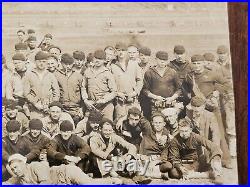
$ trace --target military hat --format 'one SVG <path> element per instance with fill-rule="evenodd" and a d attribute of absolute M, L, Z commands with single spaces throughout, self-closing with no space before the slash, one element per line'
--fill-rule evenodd
<path fill-rule="evenodd" d="M 184 54 L 185 53 L 185 49 L 184 46 L 180 45 L 176 45 L 174 48 L 174 53 L 179 54 Z"/>
<path fill-rule="evenodd" d="M 168 60 L 168 53 L 164 51 L 158 51 L 156 54 L 156 58 L 160 59 L 161 60 Z"/>
<path fill-rule="evenodd" d="M 125 43 L 120 42 L 115 45 L 115 49 L 118 49 L 127 50 L 127 47 Z"/>
<path fill-rule="evenodd" d="M 69 131 L 73 131 L 73 124 L 68 120 L 64 120 L 60 125 L 60 130 L 64 132 Z"/>
<path fill-rule="evenodd" d="M 79 60 L 85 60 L 85 53 L 82 51 L 74 51 L 73 54 L 73 58 Z"/>
<path fill-rule="evenodd" d="M 224 54 L 228 53 L 228 49 L 225 45 L 222 45 L 218 46 L 217 50 L 217 54 Z"/>
<path fill-rule="evenodd" d="M 211 53 L 205 53 L 203 56 L 205 60 L 206 61 L 215 62 L 215 56 Z"/>
<path fill-rule="evenodd" d="M 73 64 L 74 62 L 74 58 L 70 55 L 71 54 L 66 53 L 62 54 L 61 59 L 61 63 L 66 64 Z"/>
<path fill-rule="evenodd" d="M 51 55 L 47 52 L 43 51 L 41 51 L 37 52 L 37 54 L 35 56 L 35 60 L 47 60 L 50 56 Z"/>
<path fill-rule="evenodd" d="M 36 41 L 37 41 L 37 38 L 34 36 L 29 36 L 27 40 L 27 42 Z"/>
<path fill-rule="evenodd" d="M 11 120 L 7 122 L 6 127 L 7 132 L 16 132 L 20 130 L 21 126 L 20 122 L 15 120 Z"/>
<path fill-rule="evenodd" d="M 27 33 L 30 34 L 35 33 L 35 30 L 33 29 L 28 29 Z"/>
<path fill-rule="evenodd" d="M 52 39 L 53 38 L 51 34 L 49 33 L 48 33 L 43 37 Z"/>
<path fill-rule="evenodd" d="M 191 58 L 191 62 L 204 61 L 204 57 L 202 55 L 196 54 L 197 55 L 193 55 Z"/>
<path fill-rule="evenodd" d="M 38 130 L 42 130 L 43 126 L 43 124 L 41 120 L 39 119 L 31 119 L 29 122 L 29 128 L 31 129 Z"/>
<path fill-rule="evenodd" d="M 8 161 L 9 165 L 12 161 L 16 160 L 21 161 L 25 163 L 27 162 L 27 158 L 20 154 L 17 153 L 12 155 L 8 158 Z"/>
<path fill-rule="evenodd" d="M 49 52 L 51 49 L 57 49 L 61 52 L 60 53 L 62 52 L 61 48 L 60 48 L 57 46 L 52 45 L 52 47 L 51 45 L 48 49 Z"/>
<path fill-rule="evenodd" d="M 23 53 L 17 53 L 12 56 L 12 60 L 16 60 L 25 61 L 27 60 Z"/>
<path fill-rule="evenodd" d="M 144 54 L 142 55 L 150 56 L 151 54 L 151 50 L 147 47 L 142 47 L 140 48 L 139 49 L 139 53 Z"/>
<path fill-rule="evenodd" d="M 106 58 L 106 53 L 102 50 L 96 50 L 94 53 L 94 57 L 97 59 L 105 60 Z"/>
<path fill-rule="evenodd" d="M 202 97 L 196 96 L 192 98 L 190 104 L 191 102 L 191 105 L 195 107 L 199 107 L 205 104 L 205 99 Z"/>
<path fill-rule="evenodd" d="M 49 108 L 54 107 L 52 106 L 56 106 L 62 109 L 63 107 L 63 105 L 58 101 L 54 101 L 50 103 L 48 107 Z"/>
<path fill-rule="evenodd" d="M 20 43 L 15 44 L 15 50 L 27 50 L 28 49 L 28 45 L 25 43 L 20 42 Z"/>

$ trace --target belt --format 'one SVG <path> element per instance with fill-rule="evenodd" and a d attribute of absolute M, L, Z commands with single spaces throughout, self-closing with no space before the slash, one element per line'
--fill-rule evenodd
<path fill-rule="evenodd" d="M 191 159 L 184 159 L 186 160 L 181 160 L 182 164 L 192 164 L 196 161 L 195 160 Z"/>

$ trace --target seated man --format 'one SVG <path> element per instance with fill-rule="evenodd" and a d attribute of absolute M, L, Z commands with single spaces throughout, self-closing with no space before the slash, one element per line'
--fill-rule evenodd
<path fill-rule="evenodd" d="M 89 155 L 91 151 L 90 148 L 86 142 L 79 137 L 77 135 L 73 134 L 73 125 L 70 121 L 66 120 L 60 124 L 60 134 L 56 135 L 54 139 L 51 142 L 48 149 L 48 157 L 53 159 L 53 164 L 59 165 L 65 163 L 73 162 L 79 167 L 83 170 L 85 169 L 84 166 Z"/>
<path fill-rule="evenodd" d="M 139 153 L 146 156 L 150 157 L 152 161 L 156 161 L 151 164 L 150 165 L 148 173 L 145 174 L 149 176 L 151 177 L 167 179 L 167 172 L 172 168 L 172 164 L 171 163 L 167 161 L 167 150 L 169 146 L 170 139 L 169 138 L 169 132 L 165 127 L 166 123 L 165 121 L 165 117 L 162 113 L 158 112 L 154 112 L 152 116 L 152 123 L 153 129 L 152 133 L 144 136 L 141 143 Z"/>
<path fill-rule="evenodd" d="M 140 109 L 136 108 L 137 107 L 133 107 L 128 110 L 128 116 L 123 117 L 119 119 L 116 125 L 118 135 L 122 136 L 125 140 L 134 145 L 138 148 L 136 149 L 139 150 L 139 148 L 142 138 L 143 137 L 141 136 L 148 135 L 151 133 L 152 129 L 149 121 L 143 117 L 141 112 Z"/>
<path fill-rule="evenodd" d="M 124 155 L 122 155 L 125 160 L 128 161 L 133 157 L 136 157 L 136 147 L 132 144 L 131 144 L 126 141 L 121 137 L 115 134 L 113 128 L 113 122 L 107 119 L 103 119 L 102 123 L 100 123 L 100 130 L 101 132 L 97 135 L 99 136 L 94 136 L 90 138 L 90 146 L 93 153 L 97 158 L 97 162 L 100 172 L 102 176 L 107 175 L 107 174 L 113 177 L 118 177 L 118 175 L 114 169 L 113 167 L 111 170 L 106 170 L 106 168 L 104 168 L 104 164 L 105 160 L 110 160 L 114 159 L 115 156 L 118 156 L 120 147 L 125 148 L 128 152 Z"/>
<path fill-rule="evenodd" d="M 19 122 L 21 126 L 21 133 L 24 133 L 28 128 L 28 121 L 29 121 L 27 117 L 26 117 L 24 113 L 18 111 L 18 106 L 16 102 L 12 100 L 7 100 L 6 103 L 5 108 L 5 112 L 3 112 L 2 119 L 2 137 L 5 137 L 7 134 L 6 130 L 6 126 L 7 122 L 11 120 L 15 120 Z"/>
<path fill-rule="evenodd" d="M 8 159 L 8 163 L 14 175 L 14 176 L 7 181 L 2 184 L 118 184 L 122 182 L 117 179 L 93 179 L 80 170 L 77 166 L 71 164 L 67 165 L 54 166 L 50 168 L 48 165 L 41 162 L 33 162 L 30 164 L 26 164 L 26 158 L 19 154 L 14 154 Z"/>
<path fill-rule="evenodd" d="M 169 131 L 170 134 L 169 135 L 170 139 L 172 140 L 176 134 L 177 135 L 179 133 L 178 124 L 178 109 L 174 108 L 165 108 L 167 109 L 163 109 L 162 112 L 165 117 L 166 123 L 167 121 L 166 127 Z"/>
<path fill-rule="evenodd" d="M 28 131 L 21 136 L 24 136 L 24 142 L 29 146 L 31 150 L 37 150 L 36 153 L 37 153 L 34 157 L 32 161 L 38 161 L 41 151 L 49 149 L 48 148 L 48 146 L 50 142 L 50 139 L 44 135 L 42 133 L 43 124 L 41 120 L 37 119 L 31 119 L 29 123 L 29 131 Z"/>
<path fill-rule="evenodd" d="M 28 162 L 30 162 L 37 154 L 36 150 L 32 150 L 26 143 L 24 140 L 24 137 L 20 136 L 21 132 L 20 133 L 21 127 L 21 123 L 15 120 L 11 120 L 7 122 L 6 128 L 7 132 L 7 136 L 2 138 L 2 169 L 3 181 L 8 179 L 9 177 L 9 173 L 6 168 L 6 165 L 8 161 L 9 156 L 16 153 L 19 153 L 23 155 L 27 158 Z"/>
<path fill-rule="evenodd" d="M 222 178 L 222 172 L 221 157 L 222 153 L 219 147 L 214 143 L 204 137 L 201 136 L 192 132 L 192 123 L 188 118 L 180 119 L 179 126 L 179 134 L 175 136 L 170 145 L 169 150 L 169 160 L 173 165 L 174 168 L 171 170 L 170 175 L 172 178 L 176 178 L 178 179 L 183 178 L 190 177 L 192 173 L 196 173 L 197 176 L 199 171 L 201 171 L 200 165 L 205 165 L 199 160 L 200 156 L 201 156 L 199 152 L 203 145 L 210 153 L 210 163 L 208 163 L 209 168 L 208 166 L 207 170 L 211 169 L 211 173 L 214 180 L 214 183 L 221 184 L 223 183 Z"/>
<path fill-rule="evenodd" d="M 43 123 L 43 131 L 48 138 L 52 139 L 59 133 L 60 129 L 59 127 L 62 122 L 62 121 L 67 120 L 74 124 L 74 122 L 71 116 L 67 113 L 62 111 L 63 106 L 62 105 L 60 102 L 56 101 L 50 104 L 48 108 L 49 108 L 49 115 L 42 119 Z"/>

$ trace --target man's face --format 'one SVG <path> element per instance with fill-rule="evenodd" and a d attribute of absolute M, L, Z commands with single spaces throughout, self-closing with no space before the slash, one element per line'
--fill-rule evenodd
<path fill-rule="evenodd" d="M 72 62 L 72 64 L 66 63 L 68 64 L 62 63 L 63 68 L 67 71 L 65 72 L 71 72 L 74 65 Z"/>
<path fill-rule="evenodd" d="M 17 160 L 13 160 L 10 164 L 10 166 L 9 164 L 11 170 L 17 177 L 21 177 L 24 176 L 25 168 L 26 164 L 24 162 Z"/>
<path fill-rule="evenodd" d="M 186 54 L 185 53 L 181 54 L 176 54 L 175 52 L 175 57 L 178 63 L 184 64 L 185 62 Z"/>
<path fill-rule="evenodd" d="M 19 135 L 20 135 L 20 131 L 15 131 L 17 132 L 8 132 L 8 136 L 11 141 L 16 141 Z"/>
<path fill-rule="evenodd" d="M 24 40 L 24 36 L 25 36 L 23 32 L 18 32 L 17 34 L 19 41 L 23 42 L 22 41 Z"/>
<path fill-rule="evenodd" d="M 14 68 L 15 66 L 16 71 L 22 71 L 26 69 L 26 61 L 18 60 L 13 60 Z"/>
<path fill-rule="evenodd" d="M 49 53 L 56 56 L 56 58 L 57 56 L 59 60 L 60 59 L 61 53 L 59 49 L 55 48 L 51 48 L 49 51 Z"/>
<path fill-rule="evenodd" d="M 48 44 L 47 45 L 51 44 L 52 39 L 50 38 L 45 37 L 44 39 L 44 43 Z"/>
<path fill-rule="evenodd" d="M 134 127 L 137 126 L 140 120 L 140 116 L 138 115 L 136 115 L 130 114 L 128 118 L 128 121 L 130 125 Z"/>
<path fill-rule="evenodd" d="M 101 130 L 102 135 L 106 138 L 109 139 L 110 137 L 113 133 L 114 132 L 111 124 L 106 124 L 108 123 L 104 124 L 103 123 L 103 128 Z"/>
<path fill-rule="evenodd" d="M 106 55 L 106 59 L 107 61 L 111 61 L 111 60 L 115 59 L 115 51 L 113 49 L 109 48 L 108 47 L 105 51 Z"/>
<path fill-rule="evenodd" d="M 155 116 L 152 120 L 152 124 L 156 132 L 161 132 L 166 124 L 163 117 L 161 116 Z"/>
<path fill-rule="evenodd" d="M 172 114 L 168 114 L 166 117 L 166 120 L 171 127 L 172 128 L 176 128 L 177 126 L 177 121 L 178 117 L 177 113 L 170 113 Z"/>
<path fill-rule="evenodd" d="M 161 68 L 165 68 L 168 63 L 168 60 L 163 60 L 156 58 L 157 64 L 157 66 Z"/>
<path fill-rule="evenodd" d="M 36 60 L 35 63 L 36 61 L 36 65 L 37 69 L 42 70 L 48 69 L 47 68 L 47 63 L 48 65 L 47 61 L 49 60 Z"/>
<path fill-rule="evenodd" d="M 117 50 L 116 49 L 117 53 L 119 59 L 124 59 L 126 57 L 127 53 L 128 52 L 124 49 L 118 49 Z"/>
<path fill-rule="evenodd" d="M 61 115 L 62 110 L 60 110 L 62 109 L 56 106 L 53 106 L 49 108 L 49 110 L 50 116 L 52 120 L 58 121 Z"/>
<path fill-rule="evenodd" d="M 35 49 L 37 45 L 37 41 L 30 41 L 28 44 L 29 48 L 31 49 Z"/>
<path fill-rule="evenodd" d="M 52 58 L 50 58 L 47 63 L 48 63 L 47 67 L 50 72 L 53 72 L 57 69 L 58 65 L 58 61 L 57 63 L 56 59 Z"/>
<path fill-rule="evenodd" d="M 142 63 L 145 64 L 149 63 L 150 57 L 150 56 L 145 55 L 141 53 L 140 54 L 140 58 Z"/>
<path fill-rule="evenodd" d="M 197 62 L 192 62 L 194 72 L 196 73 L 200 73 L 203 72 L 204 68 L 204 62 L 202 61 L 195 61 Z"/>
<path fill-rule="evenodd" d="M 195 119 L 199 118 L 204 111 L 205 109 L 205 105 L 202 105 L 198 107 L 192 106 L 193 114 L 193 118 Z"/>
<path fill-rule="evenodd" d="M 74 65 L 77 69 L 81 69 L 84 63 L 84 62 L 85 61 L 81 60 L 74 59 Z"/>
<path fill-rule="evenodd" d="M 64 140 L 68 140 L 71 136 L 72 135 L 72 131 L 65 131 L 67 132 L 62 131 L 60 132 L 62 137 Z"/>
<path fill-rule="evenodd" d="M 228 58 L 228 54 L 226 53 L 224 54 L 218 54 L 218 57 L 220 61 L 225 62 Z"/>
<path fill-rule="evenodd" d="M 188 139 L 190 137 L 192 130 L 189 126 L 185 126 L 187 127 L 179 127 L 179 131 L 180 135 L 183 139 Z"/>
<path fill-rule="evenodd" d="M 131 47 L 128 47 L 128 56 L 130 60 L 135 60 L 139 57 L 139 53 L 137 48 L 133 46 L 129 46 Z"/>
<path fill-rule="evenodd" d="M 104 65 L 105 61 L 106 60 L 102 60 L 100 59 L 94 58 L 93 61 L 95 67 L 102 67 Z"/>
<path fill-rule="evenodd" d="M 30 133 L 32 137 L 36 138 L 41 134 L 41 130 L 34 129 L 30 129 Z"/>
<path fill-rule="evenodd" d="M 35 37 L 35 33 L 29 33 L 28 36 L 31 37 L 29 36 Z"/>
<path fill-rule="evenodd" d="M 16 118 L 18 111 L 17 109 L 11 109 L 7 108 L 6 110 L 6 114 L 8 118 L 12 119 Z"/>

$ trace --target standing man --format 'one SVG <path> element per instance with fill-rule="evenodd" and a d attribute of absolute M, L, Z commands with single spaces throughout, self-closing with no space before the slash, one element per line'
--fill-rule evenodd
<path fill-rule="evenodd" d="M 52 38 L 53 38 L 51 34 L 49 33 L 47 34 L 46 34 L 41 42 L 38 47 L 39 49 L 40 47 L 42 51 L 48 51 L 51 47 L 52 45 L 53 47 L 52 42 Z"/>
<path fill-rule="evenodd" d="M 138 47 L 134 45 L 129 45 L 127 49 L 128 55 L 129 62 L 130 61 L 134 62 L 138 64 L 140 63 L 139 52 Z"/>
<path fill-rule="evenodd" d="M 77 72 L 73 69 L 74 61 L 73 57 L 69 54 L 65 53 L 61 56 L 61 60 L 62 68 L 57 70 L 55 73 L 55 75 L 59 84 L 60 90 L 60 101 L 63 106 L 64 111 L 70 114 L 73 119 L 75 124 L 77 124 L 83 117 L 83 109 L 82 111 L 83 104 L 81 100 L 82 91 L 80 90 L 82 89 L 83 77 L 80 73 Z"/>
<path fill-rule="evenodd" d="M 105 117 L 113 121 L 113 115 L 114 109 L 113 100 L 116 96 L 117 90 L 116 84 L 113 76 L 109 70 L 104 66 L 105 58 L 106 60 L 106 55 L 104 51 L 102 50 L 98 50 L 94 52 L 94 57 L 93 64 L 94 64 L 93 68 L 89 68 L 85 71 L 84 80 L 82 88 L 82 97 L 84 101 L 84 102 L 89 109 L 95 109 L 101 111 Z"/>
<path fill-rule="evenodd" d="M 114 48 L 115 47 L 109 46 L 108 46 L 104 48 L 104 51 L 106 55 L 106 59 L 105 66 L 108 68 L 110 68 L 110 65 L 116 63 L 117 58 L 116 51 Z"/>
<path fill-rule="evenodd" d="M 138 64 L 139 63 L 133 63 L 133 61 L 129 60 L 128 61 L 127 52 L 127 48 L 125 44 L 123 43 L 119 43 L 115 46 L 117 53 L 118 57 L 118 61 L 114 64 L 111 65 L 111 72 L 113 73 L 117 87 L 117 96 L 115 110 L 115 119 L 117 119 L 126 115 L 127 115 L 128 109 L 132 107 L 132 106 L 139 105 L 137 97 L 139 95 L 143 85 L 143 79 L 141 69 Z"/>
<path fill-rule="evenodd" d="M 58 101 L 60 95 L 58 83 L 56 77 L 51 73 L 47 71 L 47 61 L 50 55 L 46 52 L 41 51 L 36 54 L 35 59 L 36 66 L 31 72 L 27 73 L 27 74 L 24 79 L 24 95 L 27 100 L 29 104 L 29 108 L 31 113 L 30 115 L 31 119 L 36 118 L 41 119 L 48 111 L 48 106 L 51 102 L 56 101 Z"/>
<path fill-rule="evenodd" d="M 25 41 L 25 31 L 21 29 L 17 31 L 18 42 L 20 43 L 24 43 Z"/>
<path fill-rule="evenodd" d="M 169 67 L 168 64 L 168 53 L 164 51 L 158 51 L 156 54 L 156 66 L 154 67 L 149 68 L 149 70 L 145 73 L 144 78 L 144 84 L 143 91 L 148 98 L 151 99 L 151 112 L 157 111 L 161 111 L 164 108 L 173 106 L 173 102 L 179 97 L 181 92 L 180 89 L 180 84 L 179 77 L 176 71 Z"/>
<path fill-rule="evenodd" d="M 77 72 L 83 75 L 84 75 L 84 73 L 87 67 L 86 68 L 85 61 L 85 55 L 83 51 L 75 51 L 73 52 L 74 64 L 73 69 Z"/>
<path fill-rule="evenodd" d="M 26 42 L 30 50 L 29 51 L 27 54 L 27 59 L 29 64 L 28 65 L 29 68 L 28 69 L 32 70 L 35 66 L 35 56 L 40 49 L 38 48 L 37 47 L 37 41 L 36 37 L 32 36 L 28 36 L 30 37 L 26 40 Z"/>

